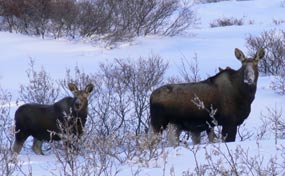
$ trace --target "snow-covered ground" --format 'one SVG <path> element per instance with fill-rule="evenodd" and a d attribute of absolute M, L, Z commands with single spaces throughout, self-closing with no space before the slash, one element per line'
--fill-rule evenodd
<path fill-rule="evenodd" d="M 191 29 L 191 35 L 171 37 L 148 36 L 135 39 L 132 43 L 122 44 L 113 49 L 108 49 L 81 41 L 73 42 L 62 39 L 55 40 L 51 39 L 41 39 L 37 37 L 24 36 L 20 34 L 13 34 L 5 32 L 0 32 L 0 49 L 1 53 L 0 58 L 0 83 L 2 87 L 10 91 L 13 95 L 13 101 L 16 99 L 20 84 L 26 83 L 27 79 L 25 71 L 28 67 L 28 62 L 30 58 L 34 59 L 37 66 L 43 66 L 48 73 L 55 79 L 64 78 L 67 68 L 72 68 L 77 65 L 88 73 L 96 72 L 96 69 L 99 63 L 116 58 L 130 58 L 135 59 L 141 57 L 147 57 L 151 55 L 158 55 L 169 62 L 169 70 L 168 74 L 178 74 L 178 65 L 181 57 L 190 58 L 197 54 L 201 76 L 204 78 L 217 72 L 218 67 L 224 67 L 229 66 L 236 69 L 240 67 L 240 62 L 234 57 L 234 49 L 239 48 L 246 53 L 245 38 L 250 34 L 256 35 L 272 29 L 285 29 L 285 24 L 275 25 L 272 20 L 285 20 L 285 7 L 281 7 L 281 0 L 255 0 L 251 1 L 230 1 L 206 4 L 197 4 L 193 6 L 200 20 L 200 22 L 195 29 Z M 166 148 L 167 154 L 166 159 L 159 158 L 157 161 L 151 161 L 149 166 L 142 166 L 138 164 L 126 163 L 120 166 L 118 175 L 126 176 L 134 174 L 134 171 L 140 168 L 140 175 L 164 175 L 170 175 L 173 173 L 178 176 L 187 171 L 193 171 L 196 165 L 191 147 L 187 148 L 181 146 L 176 148 Z M 257 129 L 261 124 L 261 114 L 267 114 L 266 108 L 272 108 L 285 109 L 285 97 L 275 94 L 269 87 L 271 77 L 264 77 L 260 76 L 257 89 L 256 98 L 252 105 L 252 111 L 245 123 L 244 128 L 255 133 Z M 277 145 L 275 145 L 274 136 L 268 136 L 268 140 L 260 141 L 259 142 L 253 141 L 229 143 L 228 145 L 220 144 L 222 149 L 228 147 L 234 150 L 240 146 L 245 151 L 249 152 L 251 156 L 260 156 L 266 164 L 269 159 L 275 156 L 280 157 L 281 151 L 277 149 L 281 144 L 285 145 L 285 140 L 279 140 Z M 31 152 L 23 152 L 18 157 L 27 167 L 31 167 L 33 175 L 51 175 L 50 171 L 57 172 L 55 164 L 56 160 L 55 155 L 38 156 Z M 235 26 L 212 28 L 209 27 L 211 22 L 218 18 L 222 18 L 227 17 L 243 18 L 246 24 L 239 26 Z M 200 164 L 206 164 L 205 155 L 205 151 L 216 147 L 209 145 L 202 145 L 197 157 Z M 252 24 L 248 24 L 250 20 Z"/>

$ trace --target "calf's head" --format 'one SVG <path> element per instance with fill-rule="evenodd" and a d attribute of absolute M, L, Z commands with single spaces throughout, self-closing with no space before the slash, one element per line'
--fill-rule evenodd
<path fill-rule="evenodd" d="M 235 55 L 237 59 L 241 61 L 242 65 L 243 75 L 243 82 L 249 85 L 256 85 L 258 76 L 258 62 L 264 57 L 265 53 L 264 49 L 259 49 L 253 58 L 246 58 L 242 51 L 237 48 L 235 50 Z"/>
<path fill-rule="evenodd" d="M 84 90 L 78 90 L 77 86 L 75 84 L 71 83 L 69 83 L 68 86 L 70 91 L 73 93 L 74 97 L 73 109 L 78 112 L 85 109 L 87 107 L 88 101 L 88 97 L 90 93 L 93 89 L 94 88 L 93 84 L 88 84 Z"/>

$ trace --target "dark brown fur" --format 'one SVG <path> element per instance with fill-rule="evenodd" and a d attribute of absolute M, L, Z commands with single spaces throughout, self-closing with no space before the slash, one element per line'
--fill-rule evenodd
<path fill-rule="evenodd" d="M 205 130 L 209 130 L 214 125 L 213 120 L 209 115 L 208 111 L 199 109 L 193 102 L 194 98 L 197 97 L 203 102 L 206 108 L 210 109 L 211 105 L 217 111 L 214 117 L 222 128 L 222 134 L 226 142 L 235 141 L 237 126 L 241 125 L 248 116 L 251 110 L 251 104 L 254 99 L 256 90 L 256 86 L 258 75 L 258 70 L 257 66 L 258 62 L 264 55 L 264 50 L 262 49 L 258 51 L 255 58 L 251 59 L 245 58 L 244 54 L 237 48 L 235 52 L 236 57 L 242 62 L 242 66 L 239 70 L 227 69 L 222 70 L 216 75 L 198 83 L 171 84 L 160 87 L 153 92 L 150 99 L 150 109 L 151 125 L 155 133 L 161 132 L 170 123 L 175 124 L 178 129 L 198 133 Z M 256 76 L 254 80 L 245 83 L 247 69 L 248 65 L 252 65 Z"/>
<path fill-rule="evenodd" d="M 73 128 L 73 133 L 79 136 L 82 134 L 83 130 L 86 120 L 87 116 L 88 102 L 87 98 L 89 94 L 93 89 L 93 85 L 89 84 L 84 91 L 79 91 L 75 85 L 69 82 L 69 88 L 73 93 L 75 97 L 66 97 L 51 105 L 45 105 L 32 103 L 30 104 L 25 104 L 19 107 L 15 113 L 15 131 L 16 131 L 14 144 L 13 149 L 15 152 L 19 153 L 26 139 L 30 136 L 34 136 L 34 143 L 32 148 L 36 154 L 43 154 L 41 149 L 42 141 L 59 140 L 61 139 L 57 134 L 61 132 L 58 125 L 59 122 L 66 123 L 67 117 L 68 116 L 72 118 L 68 121 L 75 124 Z M 51 132 L 55 132 L 55 134 L 51 134 Z"/>

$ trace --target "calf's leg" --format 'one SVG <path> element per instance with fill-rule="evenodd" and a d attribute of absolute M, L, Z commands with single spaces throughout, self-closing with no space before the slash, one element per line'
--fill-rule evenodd
<path fill-rule="evenodd" d="M 191 134 L 192 143 L 195 144 L 193 145 L 200 144 L 201 140 L 201 132 L 197 131 L 192 131 L 190 132 Z"/>

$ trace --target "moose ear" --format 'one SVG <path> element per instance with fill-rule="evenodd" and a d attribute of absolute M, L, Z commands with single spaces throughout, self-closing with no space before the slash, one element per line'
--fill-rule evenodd
<path fill-rule="evenodd" d="M 245 56 L 241 50 L 237 48 L 235 48 L 235 54 L 236 58 L 242 62 L 245 61 Z"/>
<path fill-rule="evenodd" d="M 77 93 L 78 91 L 78 89 L 76 85 L 72 83 L 69 83 L 68 86 L 70 91 L 74 93 Z"/>
<path fill-rule="evenodd" d="M 89 93 L 93 91 L 94 85 L 90 83 L 90 84 L 87 85 L 85 89 L 85 92 Z"/>
<path fill-rule="evenodd" d="M 256 59 L 257 61 L 261 59 L 265 56 L 265 50 L 262 48 L 258 50 L 255 57 L 255 61 Z"/>

